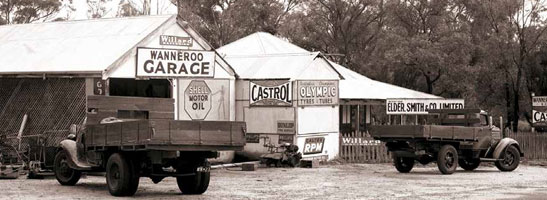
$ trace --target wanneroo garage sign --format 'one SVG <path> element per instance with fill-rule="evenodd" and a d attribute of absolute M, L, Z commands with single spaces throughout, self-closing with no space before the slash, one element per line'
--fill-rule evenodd
<path fill-rule="evenodd" d="M 178 50 L 174 49 L 141 48 L 137 48 L 137 61 L 136 72 L 137 77 L 213 77 L 214 75 L 215 51 Z"/>
<path fill-rule="evenodd" d="M 254 80 L 250 81 L 249 90 L 249 98 L 251 106 L 292 106 L 292 83 L 288 80 Z"/>
<path fill-rule="evenodd" d="M 298 103 L 299 106 L 329 105 L 337 105 L 338 103 L 339 92 L 338 85 L 338 81 L 334 80 L 328 81 L 297 81 Z"/>
<path fill-rule="evenodd" d="M 428 110 L 433 109 L 464 109 L 464 99 L 386 99 L 386 114 L 407 115 L 428 114 Z"/>
<path fill-rule="evenodd" d="M 547 125 L 547 96 L 533 96 L 532 99 L 532 125 L 535 127 L 546 127 Z"/>

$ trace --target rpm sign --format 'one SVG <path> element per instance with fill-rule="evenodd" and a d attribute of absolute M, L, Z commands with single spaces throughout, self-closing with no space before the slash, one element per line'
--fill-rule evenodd
<path fill-rule="evenodd" d="M 174 49 L 143 48 L 142 48 L 137 48 L 137 58 L 136 75 L 139 77 L 214 77 L 215 51 L 210 51 L 180 50 Z"/>

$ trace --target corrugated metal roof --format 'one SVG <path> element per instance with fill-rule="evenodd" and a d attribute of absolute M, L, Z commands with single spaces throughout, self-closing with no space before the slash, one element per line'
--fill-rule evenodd
<path fill-rule="evenodd" d="M 218 49 L 221 54 L 226 55 L 226 58 L 237 73 L 243 78 L 283 78 L 294 77 L 303 68 L 308 66 L 310 52 L 284 40 L 267 33 L 258 32 L 233 42 Z M 332 68 L 336 70 L 344 79 L 340 81 L 340 99 L 376 99 L 399 98 L 442 98 L 437 96 L 405 88 L 373 80 L 367 77 L 346 68 L 333 62 L 329 61 Z"/>
<path fill-rule="evenodd" d="M 230 64 L 239 76 L 239 78 L 246 79 L 310 79 L 304 73 L 309 73 L 309 70 L 316 70 L 317 76 L 329 79 L 339 79 L 339 75 L 330 65 L 325 58 L 317 52 L 310 52 L 286 41 L 276 37 L 268 33 L 261 32 L 257 32 L 219 48 L 217 50 Z M 313 62 L 317 59 L 324 60 L 324 62 Z M 327 65 L 328 67 L 320 66 Z"/>
<path fill-rule="evenodd" d="M 371 79 L 353 71 L 331 61 L 331 65 L 346 79 L 340 81 L 339 85 L 340 89 L 340 99 L 379 99 L 384 100 L 390 98 L 443 98 L 437 96 L 405 88 L 374 80 Z"/>
<path fill-rule="evenodd" d="M 100 73 L 105 70 L 120 57 L 168 20 L 175 17 L 175 15 L 167 15 L 165 16 L 153 16 L 122 18 L 58 22 L 32 24 L 0 26 L 0 64 L 0 74 L 47 73 Z"/>
<path fill-rule="evenodd" d="M 262 32 L 256 32 L 219 48 L 217 51 L 225 55 L 231 56 L 252 55 L 282 54 L 291 54 L 310 53 L 310 52 L 289 42 L 276 37 L 268 33 Z"/>
<path fill-rule="evenodd" d="M 225 58 L 234 69 L 239 76 L 239 78 L 246 79 L 297 79 L 300 77 L 312 67 L 318 74 L 318 78 L 321 74 L 324 77 L 330 77 L 330 79 L 338 79 L 338 76 L 334 70 L 329 70 L 320 66 L 311 66 L 316 63 L 312 62 L 316 59 L 325 59 L 317 53 L 286 54 L 253 55 L 241 56 L 226 56 Z"/>

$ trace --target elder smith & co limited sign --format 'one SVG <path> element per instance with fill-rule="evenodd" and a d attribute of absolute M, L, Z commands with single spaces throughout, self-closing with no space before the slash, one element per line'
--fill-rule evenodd
<path fill-rule="evenodd" d="M 413 115 L 418 114 L 428 114 L 428 110 L 433 109 L 464 109 L 464 99 L 386 99 L 386 114 L 393 114 L 402 115 L 411 114 Z"/>
<path fill-rule="evenodd" d="M 214 77 L 215 55 L 215 51 L 209 51 L 184 50 L 170 49 L 147 48 L 138 47 L 137 50 L 137 66 L 136 73 L 137 77 Z"/>
<path fill-rule="evenodd" d="M 254 80 L 250 81 L 249 90 L 249 98 L 251 106 L 292 106 L 292 83 L 288 80 Z"/>
<path fill-rule="evenodd" d="M 297 81 L 298 105 L 301 106 L 327 105 L 338 105 L 338 98 L 339 92 L 338 85 L 338 81 L 330 80 L 328 81 Z"/>

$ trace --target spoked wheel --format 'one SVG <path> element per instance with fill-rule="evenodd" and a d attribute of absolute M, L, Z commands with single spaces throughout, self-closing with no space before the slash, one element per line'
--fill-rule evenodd
<path fill-rule="evenodd" d="M 413 158 L 403 157 L 398 157 L 394 155 L 393 158 L 394 164 L 397 170 L 398 171 L 402 173 L 407 173 L 411 171 L 415 163 Z"/>
<path fill-rule="evenodd" d="M 77 170 L 70 168 L 68 159 L 69 159 L 67 154 L 64 150 L 60 150 L 57 154 L 54 160 L 54 170 L 55 176 L 58 181 L 61 185 L 65 185 L 72 186 L 76 184 L 79 180 L 81 176 L 81 172 Z"/>
<path fill-rule="evenodd" d="M 518 150 L 515 146 L 508 146 L 505 151 L 506 152 L 500 156 L 504 160 L 496 161 L 495 163 L 496 167 L 501 171 L 511 171 L 515 170 L 518 166 L 520 161 L 520 154 Z"/>
<path fill-rule="evenodd" d="M 476 169 L 480 164 L 480 160 L 478 159 L 460 159 L 458 163 L 460 167 L 467 171 L 471 171 Z"/>
<path fill-rule="evenodd" d="M 111 195 L 116 196 L 130 196 L 135 194 L 137 190 L 139 182 L 139 175 L 135 171 L 135 166 L 133 166 L 133 163 L 124 156 L 118 153 L 116 153 L 111 155 L 107 162 L 106 171 L 107 184 Z"/>
<path fill-rule="evenodd" d="M 177 170 L 183 173 L 194 173 L 194 175 L 177 177 L 177 184 L 180 190 L 184 194 L 200 194 L 204 193 L 207 189 L 209 184 L 210 178 L 210 164 L 205 160 L 203 161 L 197 162 L 188 166 L 179 166 Z"/>
<path fill-rule="evenodd" d="M 447 144 L 447 145 L 442 146 L 438 153 L 437 158 L 437 163 L 438 167 L 442 174 L 450 174 L 454 173 L 457 167 L 458 163 L 458 157 L 457 150 L 451 145 Z"/>

